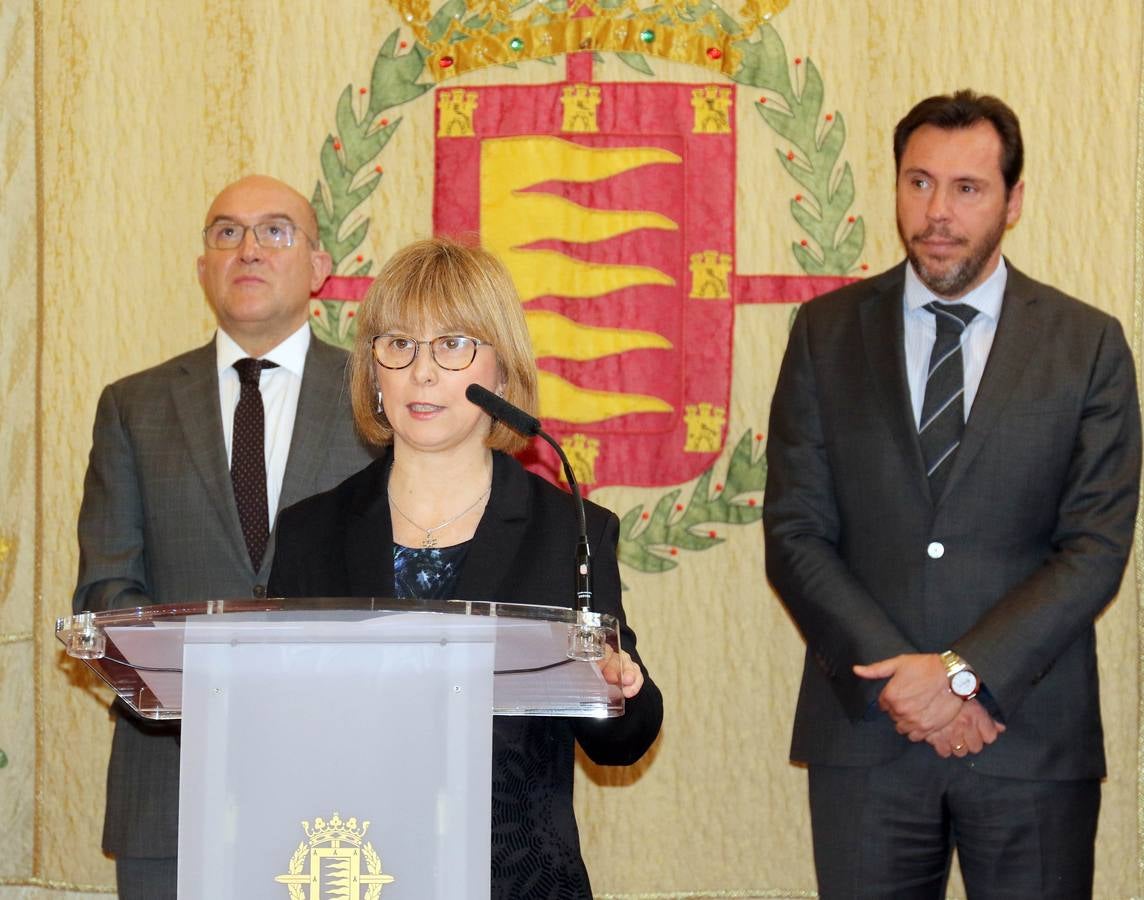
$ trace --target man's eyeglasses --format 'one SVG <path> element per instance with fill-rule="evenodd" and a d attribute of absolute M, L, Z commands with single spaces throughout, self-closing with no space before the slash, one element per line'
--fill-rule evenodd
<path fill-rule="evenodd" d="M 202 230 L 203 239 L 206 246 L 211 249 L 222 250 L 234 250 L 243 243 L 247 230 L 252 230 L 258 245 L 265 249 L 287 249 L 294 245 L 296 232 L 300 232 L 313 246 L 314 242 L 299 226 L 288 220 L 273 220 L 249 226 L 235 222 L 222 220 L 212 223 Z"/>
<path fill-rule="evenodd" d="M 418 341 L 406 335 L 387 333 L 372 337 L 371 345 L 374 357 L 381 366 L 390 369 L 403 369 L 412 364 L 421 345 L 428 345 L 433 359 L 439 367 L 452 371 L 464 370 L 473 363 L 479 347 L 492 345 L 472 337 L 457 334 L 443 335 L 427 341 Z"/>

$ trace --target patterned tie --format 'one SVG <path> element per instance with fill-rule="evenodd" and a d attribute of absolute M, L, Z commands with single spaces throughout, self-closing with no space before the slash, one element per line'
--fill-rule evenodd
<path fill-rule="evenodd" d="M 233 364 L 240 378 L 240 395 L 234 416 L 231 467 L 231 475 L 235 498 L 245 541 L 253 568 L 257 571 L 261 566 L 269 537 L 269 524 L 265 458 L 265 423 L 264 408 L 259 386 L 262 369 L 276 367 L 276 363 L 246 357 Z"/>
<path fill-rule="evenodd" d="M 964 429 L 964 374 L 960 341 L 962 333 L 977 314 L 977 310 L 967 304 L 948 304 L 928 303 L 923 307 L 935 316 L 937 334 L 930 358 L 919 430 L 919 436 L 933 498 L 937 499 L 941 494 Z"/>

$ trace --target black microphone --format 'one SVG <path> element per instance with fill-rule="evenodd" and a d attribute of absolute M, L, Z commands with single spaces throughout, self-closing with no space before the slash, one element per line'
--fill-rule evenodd
<path fill-rule="evenodd" d="M 527 437 L 543 435 L 540 420 L 478 384 L 474 383 L 469 385 L 466 391 L 466 398 L 496 419 L 502 421 L 512 429 Z"/>
<path fill-rule="evenodd" d="M 466 398 L 494 418 L 526 437 L 539 436 L 554 449 L 562 464 L 573 498 L 578 520 L 579 532 L 576 555 L 576 594 L 581 613 L 592 613 L 592 601 L 590 553 L 586 529 L 586 519 L 582 493 L 571 466 L 562 448 L 552 437 L 542 430 L 540 420 L 480 385 L 473 383 L 466 390 Z"/>

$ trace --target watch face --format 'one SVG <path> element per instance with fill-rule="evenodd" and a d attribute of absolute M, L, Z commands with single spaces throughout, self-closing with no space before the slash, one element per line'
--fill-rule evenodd
<path fill-rule="evenodd" d="M 976 675 L 973 671 L 967 669 L 956 673 L 950 678 L 950 687 L 954 694 L 961 697 L 969 697 L 976 693 L 978 685 L 978 679 Z"/>

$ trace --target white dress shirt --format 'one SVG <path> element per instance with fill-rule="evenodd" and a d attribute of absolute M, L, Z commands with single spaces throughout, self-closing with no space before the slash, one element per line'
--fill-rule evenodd
<path fill-rule="evenodd" d="M 980 285 L 956 301 L 947 301 L 933 295 L 918 277 L 911 264 L 907 263 L 903 304 L 905 353 L 908 381 L 915 423 L 920 424 L 929 360 L 936 337 L 935 316 L 923 308 L 928 302 L 949 303 L 954 302 L 967 304 L 978 310 L 978 314 L 962 332 L 961 341 L 964 376 L 964 417 L 968 420 L 995 335 L 1007 279 L 1007 269 L 1003 257 L 993 273 Z"/>
<path fill-rule="evenodd" d="M 307 321 L 291 336 L 260 358 L 277 363 L 277 368 L 264 369 L 261 374 L 260 385 L 265 415 L 265 451 L 269 524 L 273 531 L 294 426 L 305 361 L 311 337 L 311 327 Z M 227 460 L 230 466 L 233 438 L 233 420 L 240 393 L 240 379 L 232 364 L 248 355 L 221 327 L 216 333 L 216 347 L 221 414 Z"/>

